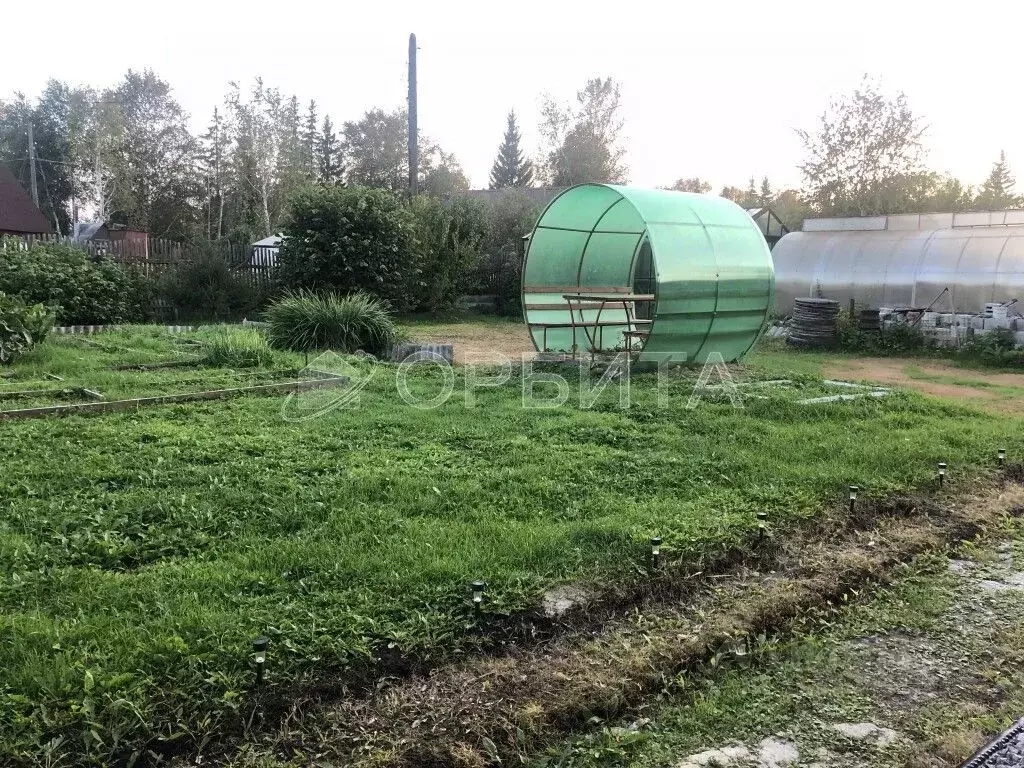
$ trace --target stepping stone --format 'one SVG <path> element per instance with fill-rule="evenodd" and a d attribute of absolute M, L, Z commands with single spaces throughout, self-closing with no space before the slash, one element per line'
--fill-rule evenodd
<path fill-rule="evenodd" d="M 796 747 L 790 742 L 772 737 L 768 737 L 759 744 L 758 761 L 760 768 L 783 768 L 797 762 L 799 758 L 799 753 Z"/>
<path fill-rule="evenodd" d="M 866 721 L 865 723 L 841 723 L 834 725 L 835 729 L 849 738 L 881 746 L 888 746 L 899 736 L 894 730 L 871 723 Z"/>
<path fill-rule="evenodd" d="M 692 755 L 684 759 L 676 768 L 724 768 L 741 764 L 754 757 L 748 748 L 744 746 L 733 746 L 713 749 Z"/>

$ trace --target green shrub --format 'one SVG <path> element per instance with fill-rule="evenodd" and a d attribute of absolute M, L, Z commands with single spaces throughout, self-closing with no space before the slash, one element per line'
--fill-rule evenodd
<path fill-rule="evenodd" d="M 414 309 L 436 313 L 453 309 L 461 296 L 470 289 L 474 269 L 481 260 L 488 229 L 487 211 L 483 204 L 466 196 L 447 201 L 421 194 L 412 201 L 411 210 L 414 218 L 417 277 L 413 285 L 411 301 Z"/>
<path fill-rule="evenodd" d="M 125 268 L 107 260 L 94 261 L 82 250 L 67 245 L 34 243 L 26 249 L 19 240 L 0 241 L 0 292 L 19 297 L 27 304 L 40 303 L 56 307 L 57 321 L 64 325 L 87 324 L 113 324 L 146 321 L 151 306 L 153 293 L 152 281 L 134 270 Z"/>
<path fill-rule="evenodd" d="M 203 363 L 212 367 L 239 368 L 255 367 L 266 368 L 272 367 L 275 357 L 266 335 L 259 330 L 244 328 L 223 328 L 217 330 L 211 339 L 206 342 L 203 351 Z"/>
<path fill-rule="evenodd" d="M 262 292 L 245 277 L 232 268 L 223 256 L 207 251 L 193 261 L 180 264 L 163 276 L 159 282 L 159 294 L 174 306 L 180 319 L 221 321 L 243 318 L 259 308 L 263 300 Z"/>
<path fill-rule="evenodd" d="M 839 347 L 844 351 L 868 354 L 897 356 L 920 355 L 958 359 L 970 364 L 1005 367 L 1024 367 L 1024 349 L 1017 346 L 1014 330 L 1006 328 L 994 329 L 982 334 L 973 334 L 962 347 L 940 346 L 930 342 L 919 325 L 904 323 L 893 324 L 880 331 L 867 332 L 860 329 L 855 320 L 851 320 L 848 313 L 842 312 L 839 317 L 838 329 Z"/>
<path fill-rule="evenodd" d="M 386 354 L 401 338 L 392 315 L 386 305 L 377 298 L 364 293 L 355 293 L 344 297 L 333 294 L 317 294 L 306 292 L 295 292 L 287 295 L 270 305 L 265 313 L 269 328 L 270 343 L 275 347 L 299 351 L 329 350 L 350 353 L 360 350 L 379 356 Z"/>
<path fill-rule="evenodd" d="M 516 315 L 521 313 L 521 286 L 523 255 L 523 236 L 531 232 L 540 214 L 541 207 L 521 191 L 509 189 L 488 206 L 488 231 L 484 246 L 484 254 L 476 270 L 474 283 L 470 288 L 470 292 L 495 296 L 496 308 L 499 314 Z"/>
<path fill-rule="evenodd" d="M 1007 328 L 997 328 L 982 334 L 974 334 L 960 352 L 961 357 L 987 365 L 1011 367 L 1019 367 L 1024 366 L 1024 349 L 1017 347 L 1014 330 Z"/>
<path fill-rule="evenodd" d="M 281 286 L 290 290 L 332 290 L 340 292 L 360 291 L 383 298 L 400 311 L 408 309 L 411 304 L 409 290 L 416 280 L 417 272 L 413 256 L 413 233 L 412 218 L 406 206 L 393 193 L 378 189 L 311 186 L 297 191 L 288 201 L 283 230 L 285 237 L 281 245 L 276 273 Z"/>
<path fill-rule="evenodd" d="M 42 304 L 29 305 L 17 298 L 0 293 L 0 363 L 6 364 L 28 351 L 34 346 L 43 342 L 53 327 L 55 320 L 55 314 L 53 309 Z"/>
<path fill-rule="evenodd" d="M 844 311 L 840 313 L 837 324 L 838 332 L 838 346 L 842 351 L 858 352 L 882 355 L 903 355 L 922 351 L 928 346 L 927 340 L 919 326 L 906 323 L 895 323 L 888 326 L 881 331 L 864 331 L 859 328 L 857 320 Z"/>

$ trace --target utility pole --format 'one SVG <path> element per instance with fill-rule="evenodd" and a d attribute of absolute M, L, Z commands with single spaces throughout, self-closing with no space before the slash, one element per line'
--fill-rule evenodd
<path fill-rule="evenodd" d="M 417 113 L 417 66 L 416 57 L 417 53 L 416 36 L 413 32 L 409 37 L 408 72 L 408 130 L 409 186 L 410 196 L 416 196 L 418 191 L 418 136 Z"/>
<path fill-rule="evenodd" d="M 30 116 L 28 127 L 29 153 L 30 175 L 30 186 L 31 196 L 37 208 L 39 207 L 39 198 L 37 182 L 36 161 L 36 154 L 34 142 L 34 133 L 32 121 Z"/>

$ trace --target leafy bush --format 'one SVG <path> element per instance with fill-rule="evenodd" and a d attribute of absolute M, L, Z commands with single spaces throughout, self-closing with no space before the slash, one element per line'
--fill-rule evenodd
<path fill-rule="evenodd" d="M 179 265 L 162 277 L 159 283 L 159 294 L 172 303 L 183 319 L 220 320 L 238 319 L 254 312 L 263 302 L 263 293 L 229 265 L 226 259 L 216 253 L 206 252 L 193 261 Z"/>
<path fill-rule="evenodd" d="M 413 224 L 409 210 L 394 194 L 380 189 L 311 186 L 300 189 L 289 199 L 283 230 L 285 238 L 280 249 L 277 277 L 283 287 L 290 290 L 333 290 L 341 292 L 360 291 L 383 298 L 400 311 L 410 307 L 409 290 L 417 278 L 413 252 Z"/>
<path fill-rule="evenodd" d="M 379 356 L 386 354 L 401 338 L 393 317 L 385 303 L 375 297 L 359 292 L 342 297 L 335 294 L 317 294 L 306 292 L 295 292 L 287 295 L 270 305 L 265 313 L 269 328 L 270 343 L 276 347 L 298 351 L 331 350 L 348 353 L 360 350 Z"/>
<path fill-rule="evenodd" d="M 1024 349 L 1017 347 L 1014 330 L 1007 328 L 997 328 L 982 334 L 974 334 L 960 352 L 962 357 L 987 365 L 1014 367 L 1024 366 Z"/>
<path fill-rule="evenodd" d="M 254 329 L 224 328 L 217 331 L 211 340 L 206 342 L 202 361 L 207 365 L 214 367 L 236 368 L 255 367 L 267 368 L 273 365 L 275 357 L 274 353 L 265 334 Z"/>
<path fill-rule="evenodd" d="M 958 359 L 970 364 L 1006 367 L 1024 367 L 1024 349 L 1017 346 L 1014 330 L 1007 328 L 1000 328 L 969 336 L 963 347 L 939 346 L 928 341 L 920 326 L 903 323 L 892 324 L 882 331 L 865 332 L 844 312 L 839 315 L 839 348 L 845 351 L 879 355 L 922 355 Z"/>
<path fill-rule="evenodd" d="M 418 276 L 413 285 L 412 305 L 414 309 L 432 312 L 440 312 L 454 308 L 459 298 L 469 289 L 474 269 L 481 259 L 483 247 L 488 231 L 487 211 L 482 203 L 467 197 L 460 197 L 447 201 L 421 194 L 412 201 L 411 210 L 414 218 L 416 263 Z"/>
<path fill-rule="evenodd" d="M 887 326 L 883 331 L 865 331 L 860 329 L 856 318 L 851 318 L 847 312 L 841 312 L 838 319 L 838 347 L 845 351 L 868 353 L 882 355 L 899 355 L 910 354 L 922 351 L 928 346 L 927 340 L 919 326 L 906 323 L 897 323 Z"/>
<path fill-rule="evenodd" d="M 19 297 L 27 304 L 40 303 L 56 307 L 57 319 L 61 324 L 110 324 L 140 322 L 147 318 L 153 294 L 152 281 L 133 270 L 124 268 L 107 260 L 92 261 L 84 251 L 67 245 L 35 243 L 25 249 L 20 240 L 8 240 L 0 243 L 0 292 Z"/>
<path fill-rule="evenodd" d="M 52 308 L 39 304 L 29 305 L 17 298 L 0 293 L 0 363 L 6 364 L 27 351 L 37 344 L 42 343 L 52 329 L 55 321 L 55 314 Z"/>
<path fill-rule="evenodd" d="M 508 190 L 488 206 L 488 231 L 484 246 L 484 254 L 478 266 L 471 291 L 495 296 L 496 307 L 499 314 L 519 314 L 521 310 L 521 299 L 520 295 L 523 257 L 522 237 L 530 233 L 535 225 L 541 210 L 540 206 L 519 190 Z"/>

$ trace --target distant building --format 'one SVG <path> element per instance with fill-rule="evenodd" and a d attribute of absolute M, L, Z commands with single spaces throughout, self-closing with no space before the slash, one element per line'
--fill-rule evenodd
<path fill-rule="evenodd" d="M 768 206 L 760 206 L 762 207 L 746 208 L 747 212 L 761 231 L 770 249 L 785 235 L 790 231 L 783 223 L 780 217 Z"/>
<path fill-rule="evenodd" d="M 97 246 L 97 253 L 115 253 L 124 260 L 137 261 L 149 260 L 149 236 L 147 232 L 133 229 L 126 225 L 103 221 L 77 222 L 74 227 L 73 242 L 84 244 L 92 243 Z"/>
<path fill-rule="evenodd" d="M 0 235 L 47 235 L 55 233 L 53 227 L 32 200 L 30 196 L 5 165 L 0 164 Z"/>
<path fill-rule="evenodd" d="M 280 235 L 275 235 L 263 239 L 252 244 L 249 265 L 256 267 L 272 267 L 277 266 L 280 247 L 284 237 Z"/>

